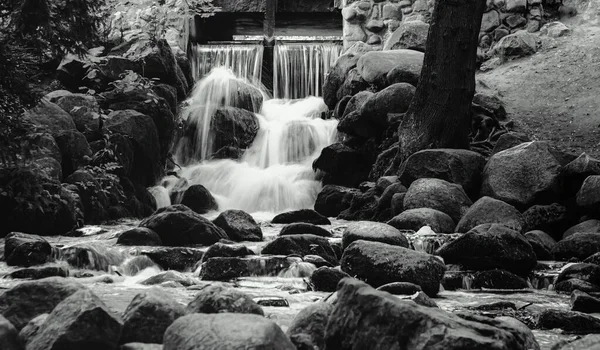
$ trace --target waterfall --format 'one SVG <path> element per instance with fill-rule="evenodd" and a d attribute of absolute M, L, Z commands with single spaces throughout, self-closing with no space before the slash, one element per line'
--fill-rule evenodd
<path fill-rule="evenodd" d="M 191 64 L 195 80 L 197 81 L 209 73 L 214 67 L 224 67 L 232 70 L 235 75 L 239 77 L 250 81 L 257 82 L 261 81 L 261 76 L 264 47 L 260 44 L 238 44 L 234 45 L 228 44 L 215 44 L 213 45 L 195 45 L 192 50 L 191 55 Z"/>
<path fill-rule="evenodd" d="M 322 88 L 326 75 L 337 59 L 341 54 L 343 47 L 337 43 L 293 43 L 279 44 L 275 45 L 274 54 L 274 74 L 273 78 L 274 82 L 274 97 L 279 98 L 294 99 L 309 96 L 322 96 Z"/>

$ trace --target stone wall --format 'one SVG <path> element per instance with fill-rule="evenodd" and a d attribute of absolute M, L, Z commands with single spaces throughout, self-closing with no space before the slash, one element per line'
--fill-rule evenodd
<path fill-rule="evenodd" d="M 342 8 L 341 0 L 277 0 L 277 12 L 330 12 Z M 214 0 L 213 3 L 216 6 L 221 8 L 223 12 L 265 12 L 265 0 Z"/>

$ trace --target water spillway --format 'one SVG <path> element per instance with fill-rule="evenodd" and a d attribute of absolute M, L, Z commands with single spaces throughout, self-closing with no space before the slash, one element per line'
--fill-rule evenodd
<path fill-rule="evenodd" d="M 194 45 L 191 51 L 190 58 L 195 81 L 198 81 L 209 73 L 214 67 L 225 67 L 229 69 L 238 77 L 251 81 L 255 81 L 259 82 L 261 80 L 264 49 L 263 45 L 256 43 L 252 43 L 232 44 L 226 43 L 224 44 L 198 45 Z"/>

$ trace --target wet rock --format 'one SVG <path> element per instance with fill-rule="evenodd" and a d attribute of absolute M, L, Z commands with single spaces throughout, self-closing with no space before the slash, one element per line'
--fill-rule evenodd
<path fill-rule="evenodd" d="M 388 118 L 388 114 L 393 113 L 399 114 L 407 111 L 416 90 L 416 89 L 413 85 L 406 83 L 396 83 L 368 97 L 360 109 L 359 114 L 380 126 L 385 127 L 389 125 Z"/>
<path fill-rule="evenodd" d="M 502 327 L 466 320 L 436 308 L 424 307 L 411 302 L 403 301 L 387 293 L 377 291 L 359 281 L 344 279 L 339 287 L 337 303 L 329 319 L 325 334 L 327 348 L 343 349 L 384 348 L 402 348 L 411 343 L 411 348 L 454 349 L 527 349 L 524 338 Z M 405 325 L 419 325 L 408 330 Z M 445 331 L 437 332 L 438 328 Z"/>
<path fill-rule="evenodd" d="M 33 267 L 21 269 L 12 272 L 7 276 L 14 279 L 30 279 L 34 280 L 41 279 L 54 276 L 61 277 L 69 277 L 69 269 L 65 266 L 43 266 L 41 267 Z"/>
<path fill-rule="evenodd" d="M 346 277 L 350 277 L 348 274 L 338 269 L 329 267 L 320 267 L 311 274 L 310 281 L 313 286 L 315 291 L 330 292 L 335 292 L 337 289 L 338 282 L 342 279 Z"/>
<path fill-rule="evenodd" d="M 276 323 L 263 317 L 256 315 L 223 313 L 208 315 L 193 314 L 179 318 L 165 331 L 163 350 L 172 350 L 215 349 L 224 348 L 231 349 L 244 348 L 283 350 L 292 350 L 296 348 Z"/>
<path fill-rule="evenodd" d="M 33 108 L 25 112 L 24 116 L 24 120 L 30 122 L 35 125 L 40 127 L 54 136 L 58 135 L 60 133 L 68 130 L 75 131 L 76 127 L 72 117 L 60 107 L 46 99 L 41 99 L 39 103 Z"/>
<path fill-rule="evenodd" d="M 141 227 L 137 227 L 125 231 L 120 234 L 117 240 L 117 244 L 129 246 L 161 246 L 162 242 L 158 234 L 152 230 L 147 228 Z"/>
<path fill-rule="evenodd" d="M 7 350 L 20 350 L 22 349 L 21 345 L 19 341 L 19 334 L 15 327 L 10 323 L 7 319 L 0 315 L 0 344 L 2 344 L 2 349 Z"/>
<path fill-rule="evenodd" d="M 423 61 L 424 54 L 418 51 L 405 49 L 397 49 L 399 50 L 379 51 L 375 51 L 369 52 L 360 57 L 357 63 L 357 68 L 358 72 L 365 81 L 371 84 L 381 87 L 387 86 L 387 75 L 393 69 L 402 70 L 406 75 L 419 76 Z M 397 75 L 401 74 L 398 71 Z"/>
<path fill-rule="evenodd" d="M 314 207 L 315 211 L 324 216 L 329 217 L 337 217 L 341 212 L 349 207 L 353 196 L 358 192 L 357 190 L 340 186 L 332 185 L 325 185 L 318 195 Z"/>
<path fill-rule="evenodd" d="M 89 290 L 82 290 L 75 293 L 64 300 L 50 313 L 40 328 L 39 332 L 28 341 L 27 348 L 34 350 L 68 348 L 76 348 L 82 345 L 92 348 L 105 348 L 109 349 L 116 348 L 122 327 L 122 320 L 111 312 L 102 301 Z"/>
<path fill-rule="evenodd" d="M 401 172 L 400 179 L 403 184 L 409 185 L 414 181 L 421 178 L 436 178 L 461 185 L 467 194 L 473 196 L 478 193 L 481 182 L 481 174 L 485 165 L 485 158 L 478 153 L 473 151 L 456 149 L 429 149 L 420 151 L 411 155 L 403 165 Z"/>
<path fill-rule="evenodd" d="M 425 52 L 425 48 L 429 29 L 429 25 L 421 21 L 415 20 L 417 21 L 402 22 L 399 26 L 386 41 L 384 46 L 384 50 L 406 49 L 417 50 L 415 51 Z"/>
<path fill-rule="evenodd" d="M 578 279 L 590 283 L 594 285 L 600 285 L 600 266 L 594 264 L 582 263 L 574 264 L 567 267 L 561 271 L 556 280 L 557 284 L 563 281 L 574 279 Z"/>
<path fill-rule="evenodd" d="M 580 223 L 573 226 L 568 229 L 563 233 L 562 238 L 564 239 L 577 233 L 581 233 L 600 234 L 600 220 L 592 219 Z"/>
<path fill-rule="evenodd" d="M 526 280 L 516 275 L 505 270 L 494 269 L 496 270 L 481 271 L 474 274 L 472 284 L 472 288 L 479 289 L 485 288 L 486 289 L 525 289 L 529 287 Z"/>
<path fill-rule="evenodd" d="M 317 255 L 306 255 L 302 258 L 303 262 L 309 263 L 315 265 L 316 268 L 324 267 L 333 267 L 333 264 L 329 262 L 323 258 Z M 341 256 L 341 251 L 338 255 L 338 251 L 336 250 L 334 245 L 332 243 L 332 247 L 333 247 L 337 257 Z"/>
<path fill-rule="evenodd" d="M 459 222 L 462 217 L 468 210 L 472 203 L 460 185 L 453 184 L 443 180 L 432 178 L 423 178 L 415 181 L 411 184 L 405 196 L 403 205 L 404 210 L 420 208 L 429 208 L 438 210 L 447 214 L 456 222 Z"/>
<path fill-rule="evenodd" d="M 538 260 L 553 260 L 552 251 L 557 242 L 550 236 L 547 233 L 537 230 L 526 232 L 525 237 L 531 245 L 535 253 Z"/>
<path fill-rule="evenodd" d="M 283 255 L 297 255 L 302 257 L 306 255 L 317 255 L 322 257 L 328 261 L 335 264 L 337 260 L 335 253 L 329 242 L 326 238 L 321 237 L 310 234 L 300 234 L 296 235 L 280 236 L 270 242 L 262 248 L 262 254 Z"/>
<path fill-rule="evenodd" d="M 575 278 L 563 280 L 555 284 L 554 290 L 558 292 L 570 293 L 576 290 L 583 291 L 581 292 L 591 293 L 600 292 L 600 287 L 583 280 Z"/>
<path fill-rule="evenodd" d="M 307 209 L 300 209 L 302 210 L 291 211 L 276 215 L 272 220 L 272 223 L 279 224 L 304 223 L 308 223 L 318 225 L 330 225 L 331 223 L 327 218 L 317 212 L 313 210 Z"/>
<path fill-rule="evenodd" d="M 476 227 L 457 239 L 444 245 L 436 251 L 436 255 L 440 255 L 447 264 L 459 264 L 471 269 L 480 271 L 498 268 L 507 270 L 518 275 L 527 275 L 536 265 L 536 256 L 529 242 L 519 233 L 505 226 L 498 224 L 483 224 Z"/>
<path fill-rule="evenodd" d="M 563 330 L 566 333 L 582 334 L 595 333 L 600 333 L 600 319 L 583 313 L 574 311 L 558 310 L 549 309 L 542 312 L 539 316 L 537 326 L 543 329 L 554 329 L 558 328 Z"/>
<path fill-rule="evenodd" d="M 488 162 L 484 170 L 481 195 L 489 196 L 501 200 L 518 208 L 528 207 L 538 202 L 552 202 L 556 199 L 559 189 L 561 166 L 555 157 L 548 143 L 536 141 L 521 144 L 493 155 Z"/>
<path fill-rule="evenodd" d="M 215 111 L 211 119 L 210 130 L 214 140 L 213 146 L 215 150 L 223 147 L 230 146 L 236 147 L 243 149 L 249 148 L 258 133 L 259 127 L 259 123 L 257 117 L 251 112 L 243 109 L 231 107 L 221 107 Z"/>
<path fill-rule="evenodd" d="M 453 233 L 455 224 L 451 217 L 444 213 L 438 210 L 427 208 L 420 208 L 416 209 L 411 209 L 404 211 L 386 223 L 400 230 L 412 230 L 417 231 L 424 226 L 430 226 L 433 231 L 437 233 Z"/>
<path fill-rule="evenodd" d="M 4 248 L 4 259 L 9 266 L 22 266 L 27 267 L 45 263 L 51 260 L 52 249 L 50 244 L 43 238 L 39 236 L 16 232 L 12 232 L 5 237 Z"/>
<path fill-rule="evenodd" d="M 123 328 L 119 343 L 122 344 L 134 342 L 162 344 L 164 331 L 177 319 L 185 314 L 185 308 L 168 294 L 158 289 L 151 289 L 137 294 L 128 306 L 123 315 Z"/>
<path fill-rule="evenodd" d="M 570 303 L 572 311 L 577 311 L 587 313 L 595 313 L 600 312 L 600 298 L 594 297 L 584 292 L 578 290 L 574 290 L 571 295 Z"/>
<path fill-rule="evenodd" d="M 325 345 L 324 337 L 325 335 L 325 331 L 329 316 L 333 309 L 333 304 L 323 302 L 319 302 L 310 305 L 301 310 L 296 316 L 289 327 L 286 333 L 297 347 L 297 339 L 307 338 L 309 345 L 313 348 L 324 349 Z"/>
<path fill-rule="evenodd" d="M 201 250 L 193 248 L 175 247 L 157 247 L 155 248 L 141 251 L 140 253 L 148 257 L 162 268 L 167 270 L 188 271 L 199 261 L 201 260 L 204 254 Z"/>
<path fill-rule="evenodd" d="M 264 311 L 257 303 L 253 301 L 251 297 L 236 289 L 225 287 L 219 284 L 214 284 L 203 288 L 187 306 L 185 310 L 186 314 L 199 313 L 207 314 L 222 313 L 253 314 L 264 316 Z"/>
<path fill-rule="evenodd" d="M 172 206 L 160 209 L 140 223 L 140 227 L 150 228 L 159 235 L 164 245 L 169 246 L 182 246 L 198 244 L 201 245 L 210 245 L 215 243 L 221 239 L 227 239 L 229 238 L 225 232 L 208 220 L 184 206 Z"/>
<path fill-rule="evenodd" d="M 482 303 L 472 307 L 472 309 L 481 311 L 502 310 L 509 309 L 516 310 L 517 308 L 515 304 L 516 303 L 505 301 L 497 301 L 499 302 Z"/>
<path fill-rule="evenodd" d="M 23 327 L 19 333 L 19 339 L 26 349 L 27 342 L 31 339 L 37 334 L 39 333 L 41 327 L 44 323 L 49 315 L 48 313 L 44 313 L 34 318 L 30 321 Z"/>
<path fill-rule="evenodd" d="M 235 241 L 262 241 L 263 237 L 262 230 L 251 215 L 241 210 L 226 210 L 219 215 L 213 222 L 214 224 L 223 229 L 230 238 Z"/>
<path fill-rule="evenodd" d="M 335 143 L 322 149 L 320 156 L 313 162 L 313 169 L 317 169 L 326 173 L 323 182 L 326 185 L 336 185 L 348 187 L 357 187 L 362 181 L 366 179 L 370 171 L 371 163 L 366 155 L 361 152 L 341 143 Z"/>
<path fill-rule="evenodd" d="M 162 350 L 164 345 L 160 344 L 153 344 L 134 342 L 135 343 L 131 343 L 123 344 L 120 348 L 120 350 Z"/>
<path fill-rule="evenodd" d="M 377 290 L 383 291 L 395 295 L 413 295 L 418 292 L 422 291 L 421 286 L 408 282 L 393 282 L 377 287 Z"/>
<path fill-rule="evenodd" d="M 393 282 L 409 282 L 419 285 L 429 296 L 435 296 L 438 292 L 440 283 L 446 269 L 444 264 L 434 256 L 400 247 L 378 242 L 361 241 L 354 242 L 345 249 L 341 262 L 341 267 L 343 271 L 376 287 Z"/>
<path fill-rule="evenodd" d="M 560 237 L 567 228 L 570 220 L 566 207 L 557 203 L 555 203 L 548 205 L 535 205 L 526 210 L 522 215 L 525 222 L 525 231 L 540 230 L 551 234 L 556 237 Z"/>
<path fill-rule="evenodd" d="M 378 242 L 408 248 L 409 244 L 408 240 L 404 235 L 404 234 L 394 227 L 388 224 L 369 221 L 359 221 L 355 222 L 349 223 L 344 231 L 342 241 L 342 248 L 345 249 L 353 242 L 358 240 Z"/>
<path fill-rule="evenodd" d="M 494 223 L 504 225 L 517 232 L 522 232 L 524 227 L 524 221 L 523 217 L 519 211 L 511 205 L 499 200 L 485 196 L 476 201 L 468 210 L 457 225 L 456 228 L 456 232 L 465 233 L 477 226 L 483 224 L 490 224 Z"/>
<path fill-rule="evenodd" d="M 182 286 L 191 286 L 197 284 L 195 280 L 182 273 L 176 271 L 168 270 L 170 271 L 165 271 L 150 277 L 138 283 L 142 285 L 158 285 L 170 283 L 176 283 Z"/>
<path fill-rule="evenodd" d="M 303 223 L 295 223 L 284 226 L 279 233 L 279 236 L 291 235 L 300 234 L 312 234 L 317 236 L 326 237 L 330 237 L 332 236 L 331 232 L 319 226 L 313 224 Z"/>
<path fill-rule="evenodd" d="M 185 190 L 182 197 L 181 204 L 186 206 L 191 209 L 195 212 L 201 214 L 207 213 L 212 210 L 218 210 L 218 206 L 216 201 L 210 192 L 204 186 L 200 185 L 192 185 Z"/>
<path fill-rule="evenodd" d="M 592 255 L 600 251 L 600 233 L 575 233 L 563 239 L 556 244 L 552 250 L 552 253 L 556 260 L 563 261 L 567 261 L 572 258 L 576 258 L 579 260 L 583 260 Z"/>
<path fill-rule="evenodd" d="M 19 330 L 25 326 L 29 321 L 38 315 L 52 311 L 56 305 L 74 293 L 84 288 L 80 283 L 60 277 L 52 277 L 39 280 L 23 282 L 12 288 L 0 295 L 0 313 L 5 317 Z"/>
<path fill-rule="evenodd" d="M 227 281 L 239 277 L 258 276 L 277 276 L 279 272 L 291 266 L 294 260 L 285 256 L 256 256 L 243 258 L 239 257 L 214 257 L 206 260 L 202 267 L 201 274 L 202 280 L 217 281 Z"/>
<path fill-rule="evenodd" d="M 207 251 L 204 254 L 201 261 L 204 262 L 211 258 L 218 257 L 242 257 L 250 255 L 255 255 L 255 253 L 243 245 L 233 245 L 217 242 L 209 247 Z"/>

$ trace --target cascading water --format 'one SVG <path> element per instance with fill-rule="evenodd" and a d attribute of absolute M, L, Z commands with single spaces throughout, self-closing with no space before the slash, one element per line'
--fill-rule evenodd
<path fill-rule="evenodd" d="M 322 96 L 322 88 L 326 75 L 337 59 L 341 54 L 343 49 L 342 45 L 335 43 L 289 43 L 276 45 L 274 51 L 274 97 L 279 98 L 294 99 L 309 96 Z"/>
<path fill-rule="evenodd" d="M 220 45 L 195 45 L 192 50 L 192 54 L 191 64 L 196 82 L 206 75 L 215 67 L 226 67 L 232 70 L 235 75 L 241 78 L 259 82 L 261 79 L 261 75 L 264 49 L 262 45 L 258 44 L 239 44 L 235 45 L 225 44 Z"/>

